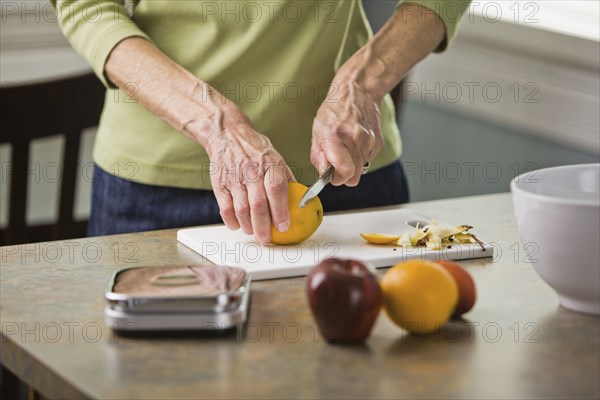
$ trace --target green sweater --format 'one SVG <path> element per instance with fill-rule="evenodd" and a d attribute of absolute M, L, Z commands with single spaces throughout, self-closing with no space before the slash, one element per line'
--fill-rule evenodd
<path fill-rule="evenodd" d="M 58 9 L 59 25 L 71 44 L 91 65 L 98 76 L 108 88 L 93 154 L 95 162 L 106 171 L 121 177 L 147 184 L 187 188 L 211 189 L 209 157 L 201 146 L 177 131 L 108 82 L 104 74 L 104 66 L 111 49 L 125 38 L 135 36 L 147 38 L 173 60 L 214 87 L 238 105 L 249 117 L 256 129 L 270 138 L 274 146 L 284 158 L 300 182 L 308 184 L 315 180 L 316 175 L 309 158 L 313 120 L 339 67 L 372 36 L 360 0 L 262 0 L 256 1 L 150 0 L 134 1 L 136 7 L 128 12 L 121 0 L 68 1 L 52 0 Z M 392 100 L 388 94 L 381 105 L 381 123 L 384 139 L 383 149 L 372 164 L 371 171 L 389 164 L 400 157 L 401 144 Z M 454 34 L 458 20 L 469 2 L 446 0 L 416 0 L 411 2 L 425 5 L 442 17 L 446 27 L 446 40 L 439 50 L 443 50 Z"/>

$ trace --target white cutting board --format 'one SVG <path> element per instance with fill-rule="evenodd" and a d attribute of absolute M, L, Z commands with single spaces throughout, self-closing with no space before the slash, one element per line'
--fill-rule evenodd
<path fill-rule="evenodd" d="M 485 250 L 476 244 L 454 245 L 451 249 L 431 250 L 423 248 L 407 249 L 390 245 L 380 246 L 367 243 L 359 234 L 364 233 L 377 233 L 400 234 L 408 230 L 413 230 L 417 221 L 422 226 L 431 222 L 432 218 L 410 209 L 395 209 L 391 210 L 371 211 L 324 216 L 322 224 L 314 235 L 306 241 L 297 245 L 275 246 L 262 246 L 239 230 L 231 231 L 223 225 L 216 225 L 178 230 L 177 235 L 178 241 L 217 264 L 242 267 L 251 274 L 253 280 L 258 280 L 306 275 L 313 266 L 327 257 L 354 258 L 368 262 L 375 267 L 388 267 L 400 261 L 417 258 L 433 261 L 441 259 L 454 260 L 488 257 L 493 256 L 493 248 L 486 243 Z M 446 225 L 441 221 L 437 221 L 441 225 Z M 453 225 L 465 222 L 461 221 Z"/>

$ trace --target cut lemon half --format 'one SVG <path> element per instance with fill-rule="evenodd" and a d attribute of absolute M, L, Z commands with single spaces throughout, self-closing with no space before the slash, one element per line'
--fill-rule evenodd
<path fill-rule="evenodd" d="M 360 236 L 370 243 L 379 245 L 390 244 L 400 239 L 400 235 L 393 235 L 377 233 L 361 233 Z"/>

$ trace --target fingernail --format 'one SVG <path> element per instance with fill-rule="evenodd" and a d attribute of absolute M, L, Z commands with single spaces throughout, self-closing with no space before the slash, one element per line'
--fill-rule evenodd
<path fill-rule="evenodd" d="M 278 231 L 284 233 L 282 232 L 286 232 L 289 229 L 290 225 L 290 224 L 286 222 L 287 223 L 282 223 L 277 226 Z"/>

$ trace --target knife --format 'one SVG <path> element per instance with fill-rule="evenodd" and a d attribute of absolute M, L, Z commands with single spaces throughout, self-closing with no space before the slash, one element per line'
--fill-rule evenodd
<path fill-rule="evenodd" d="M 307 191 L 302 198 L 299 204 L 299 208 L 303 208 L 314 198 L 321 192 L 326 185 L 330 183 L 333 177 L 334 171 L 333 165 L 332 167 L 331 165 Z"/>

